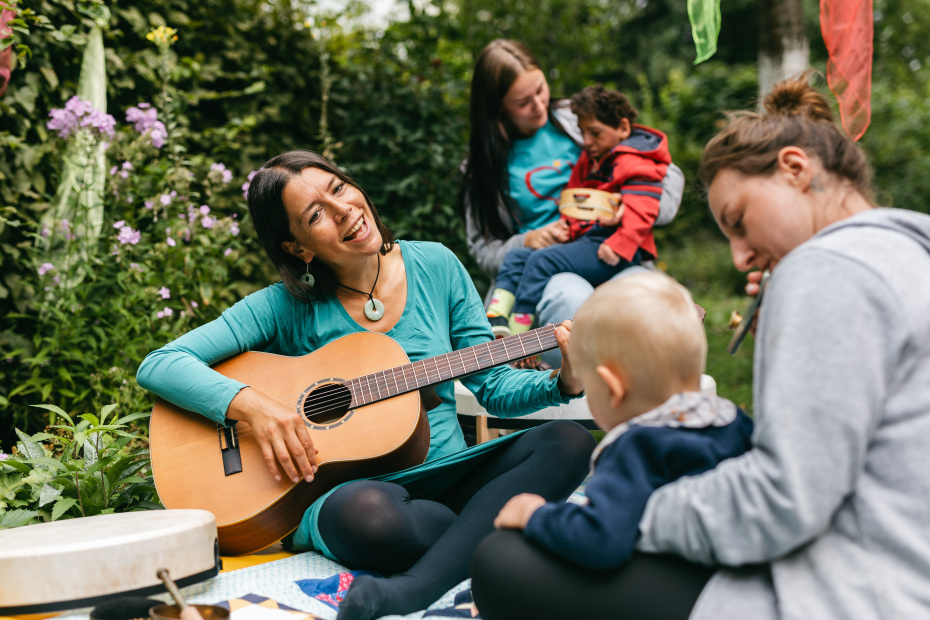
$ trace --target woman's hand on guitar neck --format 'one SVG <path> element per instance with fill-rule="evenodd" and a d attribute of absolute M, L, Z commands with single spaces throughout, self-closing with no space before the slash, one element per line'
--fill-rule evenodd
<path fill-rule="evenodd" d="M 280 465 L 289 479 L 296 483 L 302 477 L 308 482 L 312 481 L 317 469 L 317 452 L 306 426 L 300 416 L 280 403 L 257 390 L 246 386 L 233 398 L 227 411 L 227 418 L 245 422 L 251 427 L 253 434 L 261 449 L 269 472 L 277 481 L 281 481 Z"/>
<path fill-rule="evenodd" d="M 574 396 L 583 393 L 583 385 L 580 380 L 573 373 L 569 353 L 570 332 L 573 324 L 573 320 L 565 320 L 554 331 L 555 336 L 562 356 L 562 366 L 558 373 L 559 380 L 565 394 Z"/>

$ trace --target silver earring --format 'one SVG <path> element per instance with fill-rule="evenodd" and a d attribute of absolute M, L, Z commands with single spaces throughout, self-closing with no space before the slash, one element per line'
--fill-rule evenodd
<path fill-rule="evenodd" d="M 308 286 L 312 288 L 315 284 L 315 280 L 314 276 L 310 272 L 310 265 L 309 261 L 306 265 L 306 273 L 301 276 L 301 280 Z"/>

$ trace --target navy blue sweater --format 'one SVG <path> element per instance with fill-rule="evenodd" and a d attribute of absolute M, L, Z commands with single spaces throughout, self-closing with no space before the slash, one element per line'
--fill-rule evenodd
<path fill-rule="evenodd" d="M 684 476 L 695 475 L 713 468 L 723 460 L 740 455 L 749 449 L 753 422 L 740 410 L 735 420 L 723 428 L 712 426 L 698 429 L 642 426 L 632 427 L 604 449 L 600 455 L 585 490 L 588 501 L 585 505 L 570 503 L 548 503 L 533 513 L 524 531 L 526 537 L 565 560 L 584 567 L 603 570 L 617 568 L 631 556 L 638 533 L 638 525 L 649 497 L 655 489 Z"/>

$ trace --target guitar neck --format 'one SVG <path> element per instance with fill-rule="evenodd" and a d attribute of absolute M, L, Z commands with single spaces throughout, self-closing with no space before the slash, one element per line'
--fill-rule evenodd
<path fill-rule="evenodd" d="M 555 325 L 548 325 L 524 333 L 491 341 L 442 355 L 352 379 L 346 384 L 352 394 L 351 408 L 359 407 L 413 391 L 458 378 L 542 352 L 556 348 L 558 344 L 555 335 Z"/>

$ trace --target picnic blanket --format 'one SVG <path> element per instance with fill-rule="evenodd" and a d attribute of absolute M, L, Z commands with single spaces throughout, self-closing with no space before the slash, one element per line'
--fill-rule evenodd
<path fill-rule="evenodd" d="M 337 614 L 335 604 L 341 599 L 351 580 L 346 576 L 358 574 L 316 552 L 306 552 L 268 562 L 220 574 L 209 580 L 182 588 L 181 591 L 188 603 L 222 605 L 232 610 L 231 620 L 274 620 L 272 616 L 279 616 L 281 620 L 288 620 L 289 615 L 296 620 L 300 617 L 295 611 L 307 614 L 301 620 L 333 620 Z M 470 580 L 465 580 L 454 587 L 426 609 L 404 616 L 385 616 L 383 620 L 426 620 L 437 617 L 471 617 Z M 91 608 L 65 612 L 54 620 L 89 620 Z M 567 501 L 579 503 L 584 501 L 584 483 Z M 151 597 L 169 603 L 173 602 L 168 593 Z"/>

